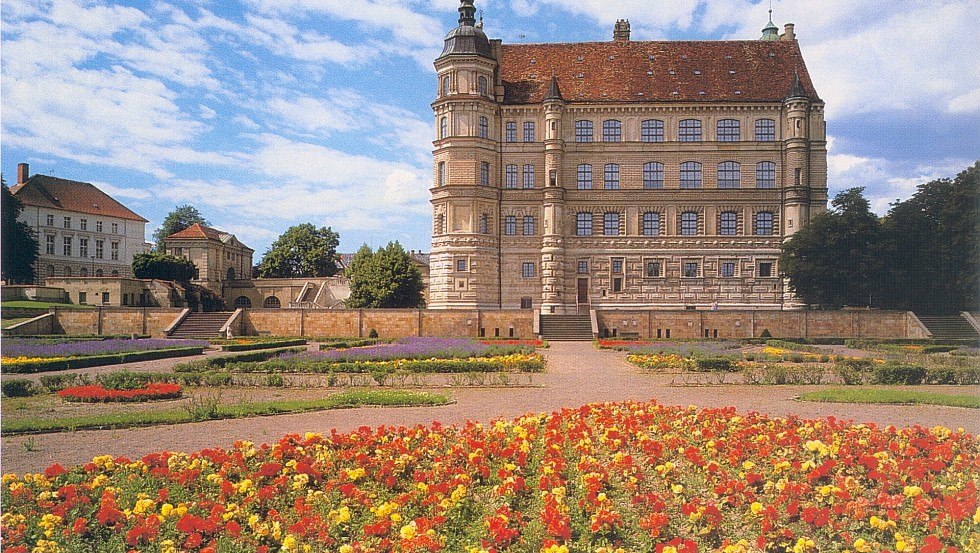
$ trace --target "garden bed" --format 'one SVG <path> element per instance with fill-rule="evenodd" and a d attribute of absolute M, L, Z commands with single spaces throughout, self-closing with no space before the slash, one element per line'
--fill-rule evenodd
<path fill-rule="evenodd" d="M 250 351 L 257 350 L 273 349 L 297 346 L 304 346 L 308 343 L 306 339 L 287 339 L 283 340 L 248 340 L 234 341 L 230 343 L 223 343 L 215 344 L 220 347 L 221 351 L 230 352 Z"/>
<path fill-rule="evenodd" d="M 88 385 L 68 387 L 59 391 L 57 395 L 65 401 L 83 403 L 118 403 L 141 402 L 158 400 L 175 399 L 181 397 L 183 389 L 180 385 L 176 384 L 157 382 L 152 382 L 141 388 L 117 389 L 106 388 L 100 385 Z"/>
<path fill-rule="evenodd" d="M 188 356 L 201 355 L 204 349 L 202 345 L 192 347 L 177 347 L 165 349 L 100 355 L 79 356 L 66 358 L 20 358 L 10 359 L 4 358 L 2 362 L 2 372 L 6 374 L 17 374 L 67 370 L 162 359 Z"/>

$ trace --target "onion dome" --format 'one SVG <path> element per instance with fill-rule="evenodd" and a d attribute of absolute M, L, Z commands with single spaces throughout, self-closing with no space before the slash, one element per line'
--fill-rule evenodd
<path fill-rule="evenodd" d="M 459 10 L 459 26 L 448 33 L 444 40 L 444 48 L 439 58 L 454 55 L 477 55 L 492 59 L 490 43 L 488 38 L 482 29 L 482 25 L 477 25 L 475 16 L 476 10 L 473 0 L 461 0 Z"/>

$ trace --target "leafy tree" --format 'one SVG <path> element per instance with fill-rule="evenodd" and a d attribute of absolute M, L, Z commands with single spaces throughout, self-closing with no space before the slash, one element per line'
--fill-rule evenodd
<path fill-rule="evenodd" d="M 183 230 L 191 226 L 196 223 L 206 226 L 211 225 L 200 213 L 196 208 L 187 204 L 176 206 L 165 218 L 159 229 L 154 232 L 154 238 L 156 245 L 157 251 L 164 251 L 163 244 L 163 240 L 173 234 Z"/>
<path fill-rule="evenodd" d="M 868 201 L 862 196 L 863 188 L 852 188 L 839 193 L 832 202 L 832 210 L 812 217 L 810 222 L 791 237 L 783 246 L 780 263 L 783 274 L 789 278 L 790 284 L 806 303 L 826 308 L 838 308 L 848 305 L 866 305 L 880 286 L 881 267 L 878 258 L 881 231 L 877 216 L 872 213 Z"/>
<path fill-rule="evenodd" d="M 362 246 L 354 256 L 347 270 L 347 275 L 350 280 L 351 295 L 346 302 L 347 307 L 370 308 L 410 308 L 423 306 L 423 287 L 421 271 L 409 255 L 396 240 L 374 253 L 367 245 Z"/>
<path fill-rule="evenodd" d="M 292 226 L 276 240 L 264 255 L 259 267 L 259 276 L 265 278 L 293 278 L 333 276 L 338 270 L 336 263 L 336 249 L 339 244 L 339 235 L 329 227 L 317 228 L 309 223 Z"/>
<path fill-rule="evenodd" d="M 134 254 L 132 266 L 134 277 L 139 278 L 167 280 L 181 282 L 188 282 L 194 278 L 196 269 L 194 263 L 187 259 L 159 253 Z"/>
<path fill-rule="evenodd" d="M 2 198 L 0 202 L 2 214 L 2 228 L 0 232 L 2 236 L 2 279 L 7 282 L 14 283 L 33 283 L 35 278 L 35 266 L 38 256 L 38 243 L 30 226 L 16 219 L 24 208 L 19 199 L 11 194 L 2 176 L 0 176 L 0 186 L 2 186 Z"/>
<path fill-rule="evenodd" d="M 883 238 L 882 259 L 887 286 L 883 297 L 886 308 L 909 309 L 925 313 L 945 314 L 978 307 L 980 283 L 980 161 L 960 173 L 954 180 L 940 179 L 919 186 L 916 193 L 906 201 L 895 203 L 883 221 Z"/>

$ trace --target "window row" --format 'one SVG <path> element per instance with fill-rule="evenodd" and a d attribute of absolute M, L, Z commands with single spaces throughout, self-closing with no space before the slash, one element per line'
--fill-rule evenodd
<path fill-rule="evenodd" d="M 94 250 L 90 251 L 90 239 L 86 238 L 78 238 L 78 257 L 86 258 L 103 259 L 105 254 L 105 240 L 94 240 Z M 71 257 L 74 251 L 74 241 L 72 236 L 64 236 L 62 239 L 61 255 Z M 56 236 L 48 233 L 45 237 L 45 255 L 56 255 Z M 120 242 L 110 242 L 110 260 L 119 260 Z"/>
<path fill-rule="evenodd" d="M 69 216 L 64 216 L 62 219 L 62 228 L 67 229 L 73 229 L 73 218 Z M 88 226 L 89 220 L 86 218 L 80 218 L 79 223 L 78 230 L 85 231 L 89 230 Z M 46 226 L 51 227 L 55 227 L 55 216 L 50 214 L 46 215 Z M 99 220 L 95 220 L 94 232 L 103 232 L 104 226 L 103 221 Z M 110 232 L 114 234 L 119 234 L 119 223 L 114 222 L 110 224 Z"/>
<path fill-rule="evenodd" d="M 76 273 L 69 265 L 62 268 L 62 276 L 67 277 L 71 277 L 76 275 L 80 277 L 89 277 L 89 268 L 84 266 L 79 268 Z M 58 276 L 54 265 L 48 265 L 46 268 L 46 277 L 54 277 Z M 94 270 L 94 277 L 104 277 L 105 275 L 104 270 L 100 268 Z M 119 270 L 114 270 L 109 274 L 113 277 L 119 277 L 120 275 Z"/>
<path fill-rule="evenodd" d="M 715 135 L 716 141 L 727 142 L 737 142 L 742 140 L 741 121 L 737 119 L 722 119 L 717 122 Z M 654 118 L 641 121 L 639 141 L 651 143 L 665 141 L 665 122 Z M 677 136 L 679 142 L 697 142 L 703 140 L 702 120 L 698 119 L 683 119 L 678 123 Z M 771 142 L 776 139 L 776 123 L 774 119 L 765 118 L 756 120 L 754 126 L 754 141 Z M 602 142 L 623 142 L 622 121 L 610 119 L 602 122 L 601 134 Z M 575 142 L 588 143 L 595 141 L 595 123 L 590 120 L 576 120 L 574 126 L 574 134 Z M 504 137 L 506 142 L 516 142 L 516 122 L 508 122 L 507 125 L 514 124 L 515 134 Z"/>
<path fill-rule="evenodd" d="M 487 76 L 481 75 L 477 77 L 477 94 L 484 96 L 489 96 L 490 93 L 489 80 Z M 447 75 L 442 77 L 440 85 L 440 96 L 448 96 L 451 91 L 451 77 Z"/>
<path fill-rule="evenodd" d="M 703 187 L 703 167 L 700 162 L 688 161 L 680 164 L 678 175 L 679 187 L 683 189 L 698 189 Z M 718 188 L 736 189 L 741 187 L 742 182 L 740 162 L 727 161 L 718 164 L 716 173 Z M 664 189 L 665 170 L 662 162 L 648 162 L 643 165 L 643 189 Z M 762 189 L 776 188 L 776 166 L 774 162 L 764 161 L 756 164 L 755 177 L 755 187 Z M 603 165 L 603 188 L 608 189 L 620 189 L 620 165 L 615 162 Z M 576 171 L 576 189 L 593 189 L 594 173 L 592 164 L 579 164 Z"/>
<path fill-rule="evenodd" d="M 701 214 L 693 211 L 688 211 L 680 214 L 678 220 L 679 236 L 693 236 L 701 234 Z M 640 231 L 643 236 L 658 236 L 662 234 L 662 218 L 659 212 L 644 212 L 640 218 Z M 753 225 L 752 234 L 756 236 L 769 236 L 774 234 L 774 217 L 772 212 L 762 211 L 756 213 L 753 219 Z M 718 235 L 738 235 L 738 212 L 730 211 L 724 211 L 719 214 L 718 229 Z M 588 212 L 578 212 L 576 216 L 575 236 L 593 236 L 595 228 L 595 214 Z M 620 224 L 621 214 L 617 212 L 607 212 L 602 215 L 602 236 L 618 236 L 623 232 Z"/>
<path fill-rule="evenodd" d="M 643 259 L 643 278 L 665 278 L 667 261 L 663 259 Z M 706 276 L 703 272 L 703 265 L 699 259 L 682 259 L 680 263 L 680 276 L 684 278 L 701 278 Z M 725 259 L 718 262 L 715 276 L 723 278 L 741 277 L 738 260 L 733 259 Z M 755 276 L 759 278 L 772 278 L 776 276 L 775 269 L 775 261 L 758 261 L 755 266 Z M 623 275 L 624 258 L 611 258 L 609 267 L 611 275 Z M 588 274 L 588 262 L 583 260 L 579 262 L 578 272 L 581 274 Z"/>

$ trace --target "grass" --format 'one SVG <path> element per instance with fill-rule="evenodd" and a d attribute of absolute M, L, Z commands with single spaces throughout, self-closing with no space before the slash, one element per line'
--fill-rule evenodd
<path fill-rule="evenodd" d="M 947 394 L 917 391 L 898 390 L 874 388 L 833 388 L 829 389 L 805 393 L 800 396 L 800 400 L 811 401 L 850 403 L 892 404 L 912 405 L 938 405 L 980 409 L 980 396 L 960 394 Z"/>
<path fill-rule="evenodd" d="M 18 300 L 14 301 L 8 301 L 0 303 L 0 307 L 17 308 L 28 308 L 49 309 L 54 307 L 65 308 L 94 309 L 94 307 L 89 305 L 79 305 L 67 303 L 60 303 L 26 300 Z"/>
<path fill-rule="evenodd" d="M 34 317 L 29 317 L 27 318 L 16 318 L 4 319 L 0 320 L 0 328 L 6 329 L 12 326 L 32 319 Z"/>
<path fill-rule="evenodd" d="M 40 419 L 30 418 L 11 420 L 5 417 L 0 423 L 0 430 L 4 435 L 45 433 L 91 429 L 112 429 L 195 422 L 211 420 L 252 417 L 368 406 L 398 407 L 405 406 L 437 406 L 453 402 L 447 395 L 401 390 L 351 390 L 316 399 L 292 400 L 280 400 L 226 404 L 202 405 L 208 400 L 195 401 L 183 408 L 158 411 L 127 412 L 82 416 Z"/>

